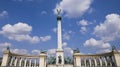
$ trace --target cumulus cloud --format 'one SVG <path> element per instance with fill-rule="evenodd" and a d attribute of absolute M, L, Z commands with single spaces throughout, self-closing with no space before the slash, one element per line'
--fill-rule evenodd
<path fill-rule="evenodd" d="M 11 49 L 12 54 L 13 53 L 20 54 L 28 54 L 28 50 L 24 49 Z"/>
<path fill-rule="evenodd" d="M 39 55 L 40 54 L 40 50 L 35 50 L 37 49 L 31 51 L 31 53 L 35 55 Z"/>
<path fill-rule="evenodd" d="M 103 49 L 110 48 L 110 44 L 108 43 L 106 43 L 101 40 L 97 40 L 93 38 L 89 38 L 91 39 L 85 41 L 84 46 L 88 46 L 92 47 L 103 48 Z"/>
<path fill-rule="evenodd" d="M 87 26 L 88 25 L 88 21 L 83 19 L 84 20 L 82 20 L 78 22 L 77 21 L 77 25 Z"/>
<path fill-rule="evenodd" d="M 81 16 L 89 9 L 91 4 L 93 0 L 62 0 L 61 2 L 57 4 L 54 10 L 54 13 L 58 13 L 56 11 L 56 9 L 60 8 L 62 11 L 62 13 L 66 14 L 64 15 L 70 18 L 76 17 L 80 17 Z"/>
<path fill-rule="evenodd" d="M 84 46 L 87 47 L 96 48 L 98 50 L 95 52 L 100 53 L 105 52 L 109 52 L 110 50 L 110 46 L 111 48 L 110 44 L 105 42 L 101 40 L 97 40 L 93 38 L 89 38 L 91 39 L 85 41 Z"/>
<path fill-rule="evenodd" d="M 51 38 L 51 36 L 49 35 L 41 37 L 40 36 L 40 40 L 44 42 L 50 40 Z"/>
<path fill-rule="evenodd" d="M 120 15 L 118 14 L 110 14 L 106 16 L 106 20 L 102 23 L 101 24 L 96 26 L 94 29 L 94 34 L 102 39 L 102 40 L 107 41 L 112 41 L 116 39 L 120 38 L 119 33 L 120 35 Z"/>
<path fill-rule="evenodd" d="M 32 37 L 28 34 L 30 34 L 32 30 L 32 26 L 29 25 L 25 23 L 20 22 L 18 23 L 13 25 L 9 24 L 6 24 L 6 25 L 2 27 L 2 31 L 0 31 L 0 34 L 4 35 L 6 37 L 11 40 L 22 41 L 28 41 L 32 43 L 38 43 L 40 40 L 38 36 L 34 36 Z"/>
<path fill-rule="evenodd" d="M 12 54 L 13 53 L 20 54 L 33 55 L 39 55 L 40 53 L 40 51 L 35 49 L 35 50 L 30 51 L 30 52 L 26 49 L 11 49 Z"/>

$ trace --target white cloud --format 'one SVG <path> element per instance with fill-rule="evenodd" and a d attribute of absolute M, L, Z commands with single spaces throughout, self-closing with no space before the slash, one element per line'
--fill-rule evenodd
<path fill-rule="evenodd" d="M 77 25 L 87 26 L 88 25 L 88 21 L 83 19 L 84 20 L 82 20 L 78 22 L 77 21 Z"/>
<path fill-rule="evenodd" d="M 106 16 L 106 20 L 102 23 L 101 24 L 96 26 L 94 29 L 94 34 L 102 39 L 102 40 L 107 41 L 112 41 L 118 38 L 120 38 L 119 33 L 120 35 L 120 15 L 116 14 L 110 14 Z"/>
<path fill-rule="evenodd" d="M 56 33 L 57 33 L 57 28 L 53 28 L 53 32 Z"/>
<path fill-rule="evenodd" d="M 63 35 L 62 36 L 64 40 L 70 40 L 72 36 L 75 32 L 71 30 L 68 31 L 64 30 L 63 30 Z"/>
<path fill-rule="evenodd" d="M 63 42 L 62 45 L 63 48 L 67 46 L 68 45 L 67 42 Z"/>
<path fill-rule="evenodd" d="M 70 34 L 66 32 L 63 34 L 63 39 L 66 40 L 70 40 Z"/>
<path fill-rule="evenodd" d="M 11 52 L 14 53 L 19 54 L 17 53 L 22 54 L 28 54 L 28 50 L 24 49 L 11 49 Z"/>
<path fill-rule="evenodd" d="M 101 40 L 97 40 L 93 38 L 89 38 L 91 39 L 85 41 L 84 46 L 87 47 L 93 48 L 97 49 L 96 52 L 97 53 L 110 52 L 111 45 L 108 43 L 104 42 Z"/>
<path fill-rule="evenodd" d="M 47 13 L 47 11 L 42 11 L 41 13 L 42 15 L 46 15 Z"/>
<path fill-rule="evenodd" d="M 108 49 L 103 49 L 101 50 L 100 50 L 96 53 L 101 53 L 110 52 L 112 50 Z"/>
<path fill-rule="evenodd" d="M 18 23 L 13 25 L 9 24 L 6 24 L 6 25 L 2 27 L 2 31 L 0 31 L 0 34 L 4 35 L 6 37 L 11 40 L 22 41 L 28 41 L 32 43 L 38 43 L 40 40 L 38 36 L 34 36 L 32 37 L 28 34 L 30 34 L 32 30 L 32 26 L 29 25 L 25 23 L 20 22 Z"/>
<path fill-rule="evenodd" d="M 81 27 L 80 32 L 83 34 L 87 32 L 87 28 L 85 27 Z"/>
<path fill-rule="evenodd" d="M 107 49 L 111 47 L 109 43 L 106 43 L 101 40 L 97 40 L 93 38 L 89 38 L 91 39 L 85 41 L 84 46 L 86 47 L 90 46 L 88 47 L 94 47 L 102 49 Z"/>
<path fill-rule="evenodd" d="M 40 37 L 40 40 L 44 42 L 50 40 L 51 38 L 51 36 L 50 35 L 46 35 L 48 36 Z"/>
<path fill-rule="evenodd" d="M 72 17 L 77 17 L 81 16 L 89 9 L 92 2 L 92 0 L 62 0 L 58 5 L 57 3 L 55 10 L 54 8 L 54 13 L 56 13 L 56 9 L 60 8 L 61 10 L 62 8 L 62 12 L 63 14 L 64 12 L 65 16 L 72 18 L 70 17 L 74 18 Z"/>
<path fill-rule="evenodd" d="M 7 17 L 8 16 L 8 12 L 4 10 L 5 11 L 0 12 L 0 19 L 3 18 Z"/>
<path fill-rule="evenodd" d="M 38 55 L 40 54 L 40 50 L 35 50 L 37 49 L 33 50 L 31 52 L 33 53 L 31 54 Z"/>
<path fill-rule="evenodd" d="M 11 43 L 6 42 L 4 43 L 0 43 L 0 53 L 4 51 L 9 45 L 10 48 L 11 44 Z"/>
<path fill-rule="evenodd" d="M 57 49 L 50 49 L 47 51 L 47 55 L 50 56 L 55 56 L 56 50 Z"/>

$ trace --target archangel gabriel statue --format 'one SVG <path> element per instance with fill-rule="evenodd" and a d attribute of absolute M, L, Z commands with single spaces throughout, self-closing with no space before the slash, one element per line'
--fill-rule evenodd
<path fill-rule="evenodd" d="M 59 14 L 60 16 L 61 10 L 62 9 L 57 9 L 58 16 Z"/>

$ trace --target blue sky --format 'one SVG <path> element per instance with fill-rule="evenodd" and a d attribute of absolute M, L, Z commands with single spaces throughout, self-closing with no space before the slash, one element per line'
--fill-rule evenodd
<path fill-rule="evenodd" d="M 111 50 L 111 46 L 115 45 L 120 51 L 120 35 L 119 37 L 120 31 L 120 7 L 119 9 L 120 4 L 120 0 L 0 0 L 0 55 L 2 55 L 2 51 L 4 50 L 6 46 L 10 46 L 12 52 L 26 54 L 38 54 L 41 49 L 44 49 L 48 51 L 48 54 L 54 54 L 57 47 L 57 35 L 56 31 L 57 27 L 56 13 L 55 9 L 60 8 L 62 11 L 62 23 L 63 47 L 66 53 L 72 54 L 72 49 L 76 48 L 80 48 L 81 53 L 96 53 L 107 52 Z"/>

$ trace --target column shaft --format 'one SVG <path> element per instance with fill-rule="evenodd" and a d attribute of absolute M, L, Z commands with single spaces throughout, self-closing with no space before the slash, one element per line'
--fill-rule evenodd
<path fill-rule="evenodd" d="M 22 65 L 22 57 L 19 62 L 19 66 L 21 67 Z"/>
<path fill-rule="evenodd" d="M 27 67 L 27 57 L 24 61 L 24 67 Z"/>
<path fill-rule="evenodd" d="M 102 58 L 104 59 L 105 66 L 107 66 L 107 62 L 106 57 Z"/>
<path fill-rule="evenodd" d="M 14 64 L 14 66 L 17 66 L 17 61 L 18 59 L 16 57 Z"/>
<path fill-rule="evenodd" d="M 102 67 L 102 62 L 101 58 L 102 60 L 101 56 L 99 59 L 100 65 Z"/>
<path fill-rule="evenodd" d="M 14 59 L 15 58 L 12 58 L 10 64 L 10 66 L 12 66 Z"/>
<path fill-rule="evenodd" d="M 91 67 L 91 59 L 89 59 L 89 61 L 90 67 Z"/>
<path fill-rule="evenodd" d="M 97 67 L 97 62 L 95 57 L 94 60 L 95 67 Z"/>

